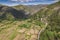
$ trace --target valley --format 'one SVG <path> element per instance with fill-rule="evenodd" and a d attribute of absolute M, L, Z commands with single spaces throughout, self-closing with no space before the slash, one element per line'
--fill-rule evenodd
<path fill-rule="evenodd" d="M 60 40 L 60 1 L 53 4 L 47 5 L 31 5 L 27 6 L 21 5 L 13 6 L 11 7 L 2 5 L 1 7 L 0 5 L 0 40 Z"/>

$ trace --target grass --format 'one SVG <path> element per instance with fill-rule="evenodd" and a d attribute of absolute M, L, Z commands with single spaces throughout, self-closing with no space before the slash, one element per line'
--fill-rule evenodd
<path fill-rule="evenodd" d="M 30 28 L 31 26 L 31 24 L 29 23 L 24 23 L 26 24 L 22 24 L 17 27 L 21 28 Z"/>
<path fill-rule="evenodd" d="M 48 40 L 48 37 L 46 36 L 46 32 L 42 34 L 41 35 L 40 40 Z"/>
<path fill-rule="evenodd" d="M 16 37 L 17 33 L 15 30 L 10 36 L 9 39 L 12 40 Z"/>
<path fill-rule="evenodd" d="M 54 40 L 54 36 L 56 35 L 53 34 L 55 33 L 47 30 L 45 32 L 41 34 L 41 36 L 40 40 Z"/>
<path fill-rule="evenodd" d="M 6 23 L 0 27 L 0 32 L 5 29 L 8 29 L 9 28 L 17 22 L 12 22 L 14 21 L 7 23 Z"/>
<path fill-rule="evenodd" d="M 27 35 L 26 33 L 25 38 L 26 36 L 25 40 L 27 40 L 31 38 L 31 35 Z"/>
<path fill-rule="evenodd" d="M 40 21 L 35 21 L 35 25 L 41 26 L 43 23 Z"/>

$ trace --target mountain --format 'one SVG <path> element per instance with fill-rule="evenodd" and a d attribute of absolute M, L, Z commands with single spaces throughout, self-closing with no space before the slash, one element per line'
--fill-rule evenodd
<path fill-rule="evenodd" d="M 22 9 L 30 13 L 31 14 L 33 14 L 37 12 L 44 7 L 48 6 L 46 5 L 48 4 L 42 5 L 44 4 L 40 4 L 38 5 L 21 5 L 13 6 L 13 8 L 16 8 L 18 10 Z"/>
<path fill-rule="evenodd" d="M 47 5 L 20 5 L 9 7 L 10 6 L 0 5 L 0 18 L 13 20 L 14 19 L 23 19 L 24 17 L 24 19 L 35 13 L 41 9 L 39 8 L 41 8 Z"/>
<path fill-rule="evenodd" d="M 17 10 L 11 7 L 5 6 L 0 6 L 0 18 L 10 19 L 11 17 L 11 19 L 15 18 L 16 19 L 21 19 L 19 18 L 23 19 L 21 18 L 26 18 L 26 16 L 27 16 L 25 11 L 21 9 L 22 10 Z"/>
<path fill-rule="evenodd" d="M 43 6 L 39 5 L 29 5 L 27 6 L 23 5 L 11 6 L 13 7 L 5 6 L 4 5 L 2 6 L 1 4 L 0 9 L 0 40 L 6 40 L 4 39 L 9 40 L 60 40 L 60 1 L 53 4 L 47 5 L 41 5 Z M 24 20 L 19 20 L 19 19 L 23 19 Z"/>
<path fill-rule="evenodd" d="M 31 17 L 32 19 L 41 21 L 42 19 L 43 23 L 46 23 L 47 21 L 48 25 L 44 31 L 40 36 L 40 40 L 60 40 L 60 1 L 58 2 L 57 2 L 53 4 L 49 5 L 43 9 L 42 9 Z"/>

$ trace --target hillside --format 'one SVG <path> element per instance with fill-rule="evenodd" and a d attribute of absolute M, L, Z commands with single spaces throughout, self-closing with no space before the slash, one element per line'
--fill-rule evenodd
<path fill-rule="evenodd" d="M 19 19 L 20 20 L 20 19 L 25 19 L 25 18 L 28 18 L 31 15 L 35 13 L 40 10 L 40 8 L 43 8 L 44 7 L 44 5 L 29 5 L 27 6 L 27 5 L 25 6 L 25 5 L 17 5 L 17 6 L 12 6 L 13 7 L 5 6 L 5 5 L 0 5 L 0 18 L 4 19 L 15 20 L 15 19 Z M 46 6 L 46 5 L 45 6 Z"/>
<path fill-rule="evenodd" d="M 38 6 L 32 6 L 30 5 L 30 6 L 23 6 L 23 5 L 13 6 L 14 7 L 2 6 L 2 5 L 0 6 L 0 40 L 60 40 L 60 5 L 59 4 L 60 4 L 60 1 L 56 3 L 47 6 L 45 5 L 45 6 L 39 6 L 39 5 Z M 31 11 L 32 11 L 32 13 L 34 13 L 33 15 L 30 15 L 31 14 Z M 38 10 L 36 13 L 35 10 Z M 27 13 L 29 13 L 28 15 Z M 22 19 L 21 21 L 20 19 Z M 40 9 L 41 8 L 41 9 Z M 32 10 L 33 10 L 33 11 Z"/>
<path fill-rule="evenodd" d="M 0 6 L 0 18 L 5 19 L 13 20 L 14 19 L 20 19 L 27 18 L 27 15 L 25 11 L 21 9 L 22 10 L 18 10 L 11 7 L 5 6 Z"/>
<path fill-rule="evenodd" d="M 39 5 L 20 5 L 14 6 L 12 7 L 18 10 L 22 9 L 26 11 L 27 12 L 31 13 L 29 14 L 34 14 L 35 13 L 44 7 L 48 6 L 46 5 L 41 4 Z"/>
<path fill-rule="evenodd" d="M 41 22 L 40 21 L 37 21 L 32 19 L 30 19 L 30 17 L 29 17 L 30 15 L 27 15 L 27 12 L 24 9 L 19 9 L 19 10 L 13 7 L 9 7 L 9 6 L 2 6 L 2 5 L 0 6 L 0 40 L 37 40 L 37 37 L 39 30 L 41 30 L 42 27 L 40 27 L 41 24 L 43 26 L 44 24 Z M 29 8 L 29 7 L 28 8 Z M 26 9 L 27 10 L 27 9 Z M 31 9 L 32 10 L 32 9 Z M 38 23 L 39 22 L 39 23 Z M 37 23 L 38 23 L 38 24 Z"/>
<path fill-rule="evenodd" d="M 60 40 L 60 20 L 59 22 L 60 18 L 60 1 L 54 4 L 49 5 L 43 9 L 42 9 L 30 18 L 34 18 L 32 19 L 37 20 L 41 21 L 42 20 L 45 24 L 47 21 L 48 25 L 45 29 L 43 33 L 40 34 L 40 40 Z M 45 36 L 45 37 L 44 38 L 44 36 Z"/>

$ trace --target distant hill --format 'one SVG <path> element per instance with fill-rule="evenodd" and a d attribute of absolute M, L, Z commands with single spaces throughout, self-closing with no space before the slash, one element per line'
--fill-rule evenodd
<path fill-rule="evenodd" d="M 43 7 L 45 6 L 43 5 L 27 5 L 29 6 L 25 5 L 27 6 L 23 5 L 19 5 L 11 7 L 3 5 L 0 5 L 0 18 L 7 19 L 19 19 L 26 18 L 32 14 L 34 14 L 34 11 L 36 13 L 38 11 Z"/>
<path fill-rule="evenodd" d="M 41 5 L 20 5 L 14 6 L 12 7 L 18 10 L 22 9 L 26 11 L 31 13 L 31 14 L 38 11 L 44 7 L 48 5 L 44 5 L 40 4 Z"/>
<path fill-rule="evenodd" d="M 54 12 L 56 15 L 57 11 L 59 14 L 60 10 L 60 4 L 59 6 L 60 2 L 58 2 L 47 6 L 43 8 L 35 14 L 34 14 L 33 18 L 35 16 L 36 18 L 38 14 L 38 19 L 42 17 L 46 17 L 51 16 Z"/>
<path fill-rule="evenodd" d="M 21 18 L 26 18 L 26 15 L 24 10 L 17 10 L 11 7 L 5 6 L 0 6 L 0 18 L 8 19 L 12 18 L 11 19 L 15 18 L 16 19 L 21 19 L 19 18 L 23 19 Z"/>

